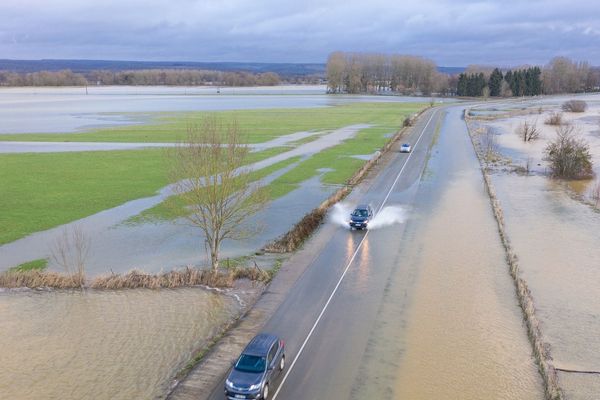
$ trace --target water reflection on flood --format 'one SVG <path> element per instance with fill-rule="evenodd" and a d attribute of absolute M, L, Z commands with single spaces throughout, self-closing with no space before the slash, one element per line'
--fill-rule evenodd
<path fill-rule="evenodd" d="M 183 367 L 193 350 L 197 348 L 237 311 L 239 306 L 232 298 L 197 288 L 153 291 L 148 290 L 65 292 L 61 291 L 43 292 L 0 292 L 0 347 L 1 351 L 0 386 L 0 399 L 152 399 L 164 394 L 176 370 Z"/>
<path fill-rule="evenodd" d="M 422 209 L 425 219 L 417 229 L 414 241 L 420 253 L 413 255 L 411 267 L 417 269 L 419 274 L 409 315 L 405 354 L 400 365 L 398 379 L 394 387 L 395 398 L 420 399 L 541 399 L 541 384 L 522 323 L 522 319 L 488 199 L 483 189 L 481 176 L 467 138 L 462 120 L 448 119 L 441 136 L 439 145 L 442 149 L 451 147 L 451 143 L 462 150 L 437 153 L 430 162 L 431 180 L 425 184 L 421 195 L 431 198 L 431 208 Z"/>
<path fill-rule="evenodd" d="M 493 180 L 504 211 L 507 230 L 516 253 L 519 257 L 522 273 L 532 291 L 538 310 L 538 315 L 542 321 L 544 334 L 551 346 L 551 352 L 556 366 L 562 368 L 600 371 L 600 234 L 600 214 L 588 206 L 573 200 L 565 190 L 564 185 L 558 184 L 543 176 L 493 175 Z M 592 375 L 576 377 L 561 373 L 561 385 L 576 398 L 590 398 L 581 393 L 587 393 L 585 386 L 600 389 L 599 379 Z"/>
<path fill-rule="evenodd" d="M 445 120 L 438 143 L 434 147 L 414 202 L 413 217 L 406 222 L 406 233 L 399 245 L 401 249 L 397 269 L 390 278 L 361 371 L 367 383 L 377 380 L 377 384 L 355 385 L 353 398 L 402 399 L 461 399 L 470 400 L 491 399 L 522 400 L 543 398 L 542 383 L 535 365 L 508 268 L 479 170 L 459 110 L 453 109 Z"/>

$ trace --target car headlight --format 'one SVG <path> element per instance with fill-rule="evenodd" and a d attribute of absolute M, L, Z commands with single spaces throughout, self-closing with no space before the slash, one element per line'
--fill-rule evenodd
<path fill-rule="evenodd" d="M 232 388 L 234 387 L 233 382 L 232 382 L 228 379 L 227 378 L 225 383 L 227 387 Z"/>
<path fill-rule="evenodd" d="M 259 383 L 257 384 L 251 385 L 249 389 L 251 391 L 259 389 L 261 386 L 261 384 Z"/>

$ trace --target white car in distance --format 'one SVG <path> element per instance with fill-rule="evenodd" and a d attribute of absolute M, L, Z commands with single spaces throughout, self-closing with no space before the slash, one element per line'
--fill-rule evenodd
<path fill-rule="evenodd" d="M 401 145 L 400 152 L 403 153 L 410 153 L 411 151 L 411 145 L 409 143 L 405 143 Z"/>

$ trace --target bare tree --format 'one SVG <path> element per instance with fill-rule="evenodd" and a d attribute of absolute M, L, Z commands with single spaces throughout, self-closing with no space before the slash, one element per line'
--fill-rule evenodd
<path fill-rule="evenodd" d="M 518 127 L 516 131 L 519 136 L 521 137 L 524 142 L 528 142 L 539 138 L 540 132 L 537 127 L 537 121 L 532 124 L 526 121 Z"/>
<path fill-rule="evenodd" d="M 554 176 L 565 178 L 582 178 L 589 177 L 593 175 L 591 155 L 589 151 L 589 144 L 582 138 L 578 134 L 574 126 L 562 125 L 557 128 L 557 136 L 555 140 L 549 143 L 545 150 L 545 160 L 550 162 L 550 166 Z"/>
<path fill-rule="evenodd" d="M 74 284 L 83 287 L 85 282 L 85 266 L 91 244 L 90 240 L 85 234 L 79 225 L 69 229 L 65 228 L 60 235 L 56 238 L 51 250 L 51 261 L 62 268 L 73 280 Z"/>
<path fill-rule="evenodd" d="M 242 224 L 247 218 L 260 210 L 267 201 L 266 193 L 259 184 L 254 182 L 245 167 L 250 147 L 242 142 L 242 135 L 237 123 L 223 124 L 214 117 L 207 117 L 199 125 L 189 127 L 187 139 L 171 150 L 171 178 L 174 183 L 173 190 L 176 195 L 171 200 L 180 208 L 182 203 L 186 210 L 184 217 L 191 225 L 200 228 L 204 234 L 210 256 L 212 271 L 217 271 L 219 264 L 219 253 L 222 242 L 226 239 L 240 240 L 246 237 L 253 232 Z"/>

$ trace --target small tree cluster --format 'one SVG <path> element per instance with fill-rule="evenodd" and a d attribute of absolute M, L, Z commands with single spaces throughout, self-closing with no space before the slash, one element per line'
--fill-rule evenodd
<path fill-rule="evenodd" d="M 479 97 L 488 94 L 493 97 L 513 95 L 516 96 L 532 96 L 542 94 L 541 70 L 538 66 L 530 68 L 513 71 L 509 71 L 504 75 L 497 67 L 492 71 L 487 79 L 483 72 L 475 73 L 463 73 L 458 76 L 457 93 L 460 96 L 464 96 Z"/>
<path fill-rule="evenodd" d="M 517 133 L 521 138 L 525 142 L 529 142 L 533 140 L 538 139 L 540 135 L 540 132 L 537 127 L 536 123 L 531 124 L 527 121 L 526 121 L 517 128 Z"/>
<path fill-rule="evenodd" d="M 563 111 L 567 112 L 571 112 L 578 113 L 585 112 L 587 108 L 587 104 L 585 101 L 579 100 L 571 100 L 564 102 L 561 107 Z"/>
<path fill-rule="evenodd" d="M 579 137 L 573 126 L 563 125 L 557 128 L 557 134 L 556 139 L 549 143 L 545 150 L 545 155 L 544 159 L 550 163 L 550 167 L 554 176 L 562 178 L 573 179 L 589 177 L 593 175 L 591 155 L 589 151 L 589 145 L 583 138 Z"/>
<path fill-rule="evenodd" d="M 512 71 L 507 71 L 504 77 L 505 82 L 508 84 L 513 96 L 533 96 L 542 94 L 542 84 L 541 77 L 542 73 L 540 67 L 534 67 Z"/>
<path fill-rule="evenodd" d="M 485 78 L 483 73 L 475 73 L 471 74 L 461 73 L 458 78 L 457 91 L 457 96 L 463 96 L 478 97 L 483 95 L 484 88 L 487 86 L 487 82 Z"/>
<path fill-rule="evenodd" d="M 328 59 L 326 69 L 329 93 L 359 93 L 389 91 L 411 94 L 418 93 L 426 95 L 442 89 L 447 83 L 444 76 L 437 72 L 437 66 L 433 61 L 419 57 L 403 55 L 390 55 L 366 53 L 355 53 L 333 52 Z"/>

